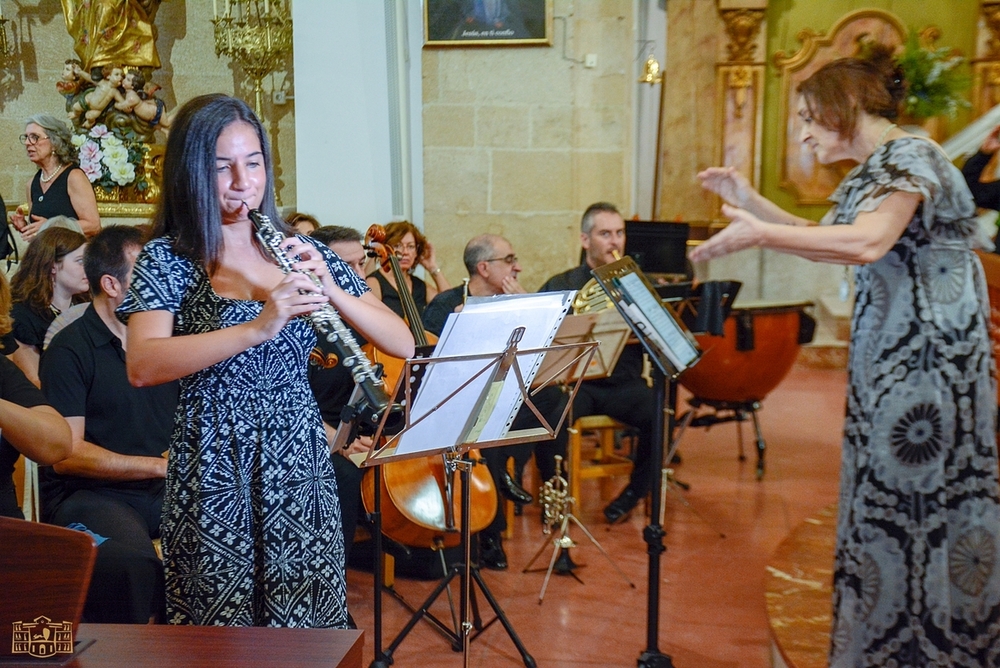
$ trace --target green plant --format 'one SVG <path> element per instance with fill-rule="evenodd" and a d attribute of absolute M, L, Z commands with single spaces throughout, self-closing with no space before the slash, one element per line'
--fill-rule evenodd
<path fill-rule="evenodd" d="M 966 64 L 966 59 L 948 48 L 927 49 L 921 46 L 918 34 L 911 30 L 902 53 L 895 59 L 903 72 L 907 87 L 904 103 L 904 113 L 915 118 L 926 118 L 942 115 L 954 117 L 959 108 L 967 108 L 972 106 L 961 94 L 970 87 L 971 79 L 960 67 Z"/>

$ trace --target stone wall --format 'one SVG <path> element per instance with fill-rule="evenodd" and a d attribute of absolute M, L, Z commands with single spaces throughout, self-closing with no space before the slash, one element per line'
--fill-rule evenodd
<path fill-rule="evenodd" d="M 579 220 L 583 210 L 592 202 L 604 200 L 618 204 L 627 218 L 631 190 L 632 130 L 635 43 L 632 0 L 603 0 L 599 2 L 555 0 L 552 47 L 426 48 L 423 53 L 425 231 L 436 247 L 438 259 L 454 286 L 466 275 L 460 259 L 467 240 L 486 231 L 509 238 L 524 270 L 520 280 L 527 289 L 534 290 L 550 276 L 579 262 Z M 586 54 L 596 54 L 596 67 L 584 67 Z"/>

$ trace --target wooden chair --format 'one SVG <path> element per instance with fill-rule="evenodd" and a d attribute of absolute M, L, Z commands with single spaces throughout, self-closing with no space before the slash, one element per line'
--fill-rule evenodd
<path fill-rule="evenodd" d="M 584 479 L 605 478 L 616 476 L 627 476 L 631 474 L 633 467 L 632 461 L 626 457 L 615 453 L 615 431 L 629 428 L 628 426 L 606 415 L 592 415 L 578 418 L 569 429 L 568 450 L 568 472 L 567 477 L 570 495 L 577 500 L 578 506 L 580 501 L 580 481 Z M 595 453 L 583 455 L 583 432 L 597 432 L 598 442 Z"/>
<path fill-rule="evenodd" d="M 96 541 L 87 533 L 40 523 L 0 517 L 0 630 L 0 645 L 10 651 L 12 639 L 12 624 L 19 622 L 29 623 L 42 615 L 55 623 L 72 622 L 75 630 L 81 618 L 97 552 Z"/>

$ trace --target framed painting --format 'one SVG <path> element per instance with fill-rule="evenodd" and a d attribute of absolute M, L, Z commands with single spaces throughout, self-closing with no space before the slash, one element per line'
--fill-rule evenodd
<path fill-rule="evenodd" d="M 490 46 L 513 45 L 552 45 L 552 0 L 425 0 L 424 7 L 425 46 Z"/>

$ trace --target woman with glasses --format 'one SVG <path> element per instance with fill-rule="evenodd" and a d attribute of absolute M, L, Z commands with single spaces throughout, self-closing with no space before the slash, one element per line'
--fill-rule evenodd
<path fill-rule="evenodd" d="M 11 221 L 26 242 L 32 242 L 47 219 L 59 215 L 75 218 L 86 236 L 93 236 L 100 228 L 100 220 L 93 188 L 87 176 L 76 163 L 77 149 L 72 143 L 72 133 L 65 123 L 51 115 L 37 114 L 27 120 L 24 133 L 20 136 L 29 160 L 39 168 L 27 185 L 28 209 L 21 205 L 11 217 Z"/>
<path fill-rule="evenodd" d="M 408 222 L 394 222 L 385 227 L 386 234 L 385 245 L 395 252 L 406 283 L 406 288 L 412 296 L 418 311 L 422 316 L 425 306 L 440 292 L 450 289 L 450 285 L 437 264 L 433 247 L 416 226 Z M 366 280 L 374 295 L 401 317 L 405 317 L 395 278 L 390 268 L 381 267 L 367 276 Z M 418 265 L 423 267 L 427 273 L 433 280 L 433 284 L 425 283 L 422 279 L 411 275 Z"/>

